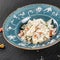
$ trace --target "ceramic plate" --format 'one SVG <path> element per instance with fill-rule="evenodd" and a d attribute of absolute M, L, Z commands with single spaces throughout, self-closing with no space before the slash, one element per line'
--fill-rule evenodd
<path fill-rule="evenodd" d="M 60 35 L 60 9 L 54 6 L 46 4 L 30 4 L 32 5 L 28 5 L 21 8 L 19 8 L 10 14 L 6 19 L 3 25 L 3 31 L 4 29 L 3 34 L 4 38 L 11 44 L 16 47 L 24 49 L 32 50 L 43 49 L 51 46 L 57 43 L 58 41 L 59 43 Z M 39 44 L 31 44 L 21 40 L 22 39 L 18 37 L 18 35 L 21 25 L 25 23 L 30 19 L 32 20 L 35 19 L 39 19 L 37 18 L 41 18 L 45 20 L 46 21 L 52 18 L 53 19 L 54 19 L 57 24 L 57 34 L 50 40 L 46 42 Z"/>

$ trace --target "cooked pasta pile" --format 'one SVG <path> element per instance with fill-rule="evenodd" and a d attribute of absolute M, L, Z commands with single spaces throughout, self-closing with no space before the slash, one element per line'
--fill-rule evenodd
<path fill-rule="evenodd" d="M 47 40 L 49 39 L 54 35 L 56 34 L 56 27 L 54 27 L 53 23 L 52 25 L 53 21 L 51 18 L 50 20 L 46 22 L 42 19 L 41 18 L 39 19 L 34 20 L 36 19 L 33 20 L 30 20 L 26 23 L 28 24 L 26 24 L 21 27 L 23 29 L 19 31 L 21 32 L 17 35 L 23 40 L 25 40 L 29 43 L 38 44 L 36 43 L 41 43 L 45 41 L 49 41 Z"/>

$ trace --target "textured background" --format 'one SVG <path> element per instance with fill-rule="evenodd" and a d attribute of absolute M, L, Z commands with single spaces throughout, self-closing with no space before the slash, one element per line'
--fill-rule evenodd
<path fill-rule="evenodd" d="M 5 49 L 0 49 L 0 60 L 41 60 L 41 56 L 43 56 L 44 60 L 59 60 L 60 58 L 60 57 L 57 57 L 57 55 L 60 55 L 60 43 L 57 44 L 49 48 L 37 51 L 27 51 L 20 49 L 17 48 L 13 46 L 6 42 L 2 35 L 2 33 L 0 33 L 0 43 L 4 43 L 6 45 Z M 45 3 L 54 5 L 58 7 L 60 7 L 60 0 L 0 0 L 0 27 L 2 27 L 2 25 L 7 16 L 13 11 L 17 9 L 19 7 L 21 7 L 29 4 L 40 3 Z"/>

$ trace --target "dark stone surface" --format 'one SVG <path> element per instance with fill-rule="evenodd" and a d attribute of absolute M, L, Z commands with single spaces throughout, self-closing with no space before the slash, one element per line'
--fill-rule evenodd
<path fill-rule="evenodd" d="M 2 33 L 0 33 L 0 43 L 4 43 L 6 47 L 4 48 L 6 49 L 0 49 L 0 60 L 40 60 L 42 55 L 44 59 L 45 60 L 58 60 L 60 57 L 57 57 L 57 55 L 60 55 L 60 43 L 57 44 L 53 46 L 46 49 L 41 50 L 37 51 L 27 51 L 20 49 L 17 48 L 13 46 L 6 42 L 4 38 L 3 37 Z M 2 27 L 2 25 L 7 16 L 13 11 L 19 7 L 21 7 L 29 4 L 40 3 L 45 3 L 54 5 L 58 7 L 60 7 L 60 0 L 0 0 L 0 27 Z"/>

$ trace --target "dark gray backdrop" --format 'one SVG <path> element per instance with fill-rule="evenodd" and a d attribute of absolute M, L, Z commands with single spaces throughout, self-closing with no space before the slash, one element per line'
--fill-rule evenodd
<path fill-rule="evenodd" d="M 2 33 L 0 33 L 0 43 L 4 43 L 6 45 L 5 49 L 0 49 L 0 60 L 40 60 L 41 56 L 43 56 L 44 60 L 57 60 L 60 58 L 58 57 L 56 56 L 60 54 L 60 43 L 57 44 L 49 48 L 38 51 L 40 52 L 36 51 L 27 51 L 20 49 L 17 48 L 13 46 L 6 42 L 2 35 Z M 0 0 L 0 27 L 2 27 L 2 25 L 7 16 L 13 11 L 19 7 L 21 7 L 29 4 L 40 3 L 45 3 L 54 5 L 58 7 L 60 7 L 60 0 Z"/>

